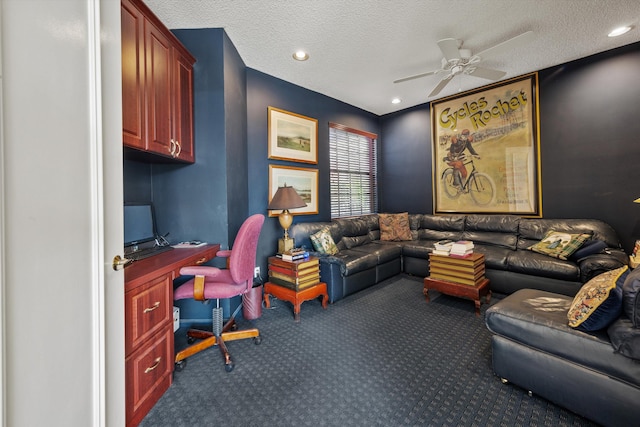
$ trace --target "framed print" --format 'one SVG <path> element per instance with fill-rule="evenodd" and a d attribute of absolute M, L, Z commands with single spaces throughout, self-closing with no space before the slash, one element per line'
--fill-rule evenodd
<path fill-rule="evenodd" d="M 317 120 L 297 114 L 278 109 L 272 107 L 268 107 L 268 158 L 314 164 L 318 163 L 318 146 L 317 144 L 318 136 Z"/>
<path fill-rule="evenodd" d="M 524 76 L 431 102 L 433 194 L 434 202 L 434 213 L 497 213 L 541 217 L 541 193 L 538 95 L 537 72 Z"/>
<path fill-rule="evenodd" d="M 318 214 L 318 170 L 305 168 L 269 165 L 269 197 L 268 202 L 270 203 L 278 188 L 285 185 L 292 186 L 305 202 L 308 206 L 289 210 L 293 215 L 309 214 Z M 269 217 L 279 216 L 280 211 L 269 211 Z"/>

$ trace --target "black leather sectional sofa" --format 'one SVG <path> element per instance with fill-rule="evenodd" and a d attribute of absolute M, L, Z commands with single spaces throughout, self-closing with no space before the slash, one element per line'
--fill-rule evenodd
<path fill-rule="evenodd" d="M 529 288 L 573 296 L 586 281 L 598 274 L 628 264 L 628 258 L 622 249 L 616 233 L 611 226 L 600 220 L 586 219 L 546 219 L 524 218 L 513 215 L 448 215 L 408 214 L 412 240 L 401 241 L 381 241 L 378 214 L 329 221 L 297 223 L 289 230 L 297 245 L 314 251 L 309 236 L 327 226 L 339 250 L 335 255 L 313 253 L 320 257 L 321 279 L 327 283 L 329 299 L 332 303 L 401 272 L 419 276 L 427 276 L 429 264 L 428 257 L 434 242 L 445 239 L 460 240 L 472 240 L 475 246 L 474 251 L 485 254 L 486 275 L 490 280 L 490 290 L 500 293 L 510 294 L 520 289 Z M 591 233 L 592 238 L 606 242 L 607 249 L 602 253 L 589 255 L 583 259 L 570 259 L 565 261 L 531 251 L 526 248 L 540 241 L 548 230 L 561 231 L 571 233 Z"/>
<path fill-rule="evenodd" d="M 501 300 L 486 311 L 486 325 L 492 333 L 492 362 L 494 373 L 506 382 L 512 383 L 605 426 L 640 426 L 640 328 L 634 327 L 631 320 L 624 313 L 609 328 L 592 332 L 585 332 L 568 327 L 567 314 L 573 298 L 564 295 L 532 289 L 523 289 Z M 627 278 L 624 287 L 635 280 L 640 280 L 640 270 L 636 269 Z"/>

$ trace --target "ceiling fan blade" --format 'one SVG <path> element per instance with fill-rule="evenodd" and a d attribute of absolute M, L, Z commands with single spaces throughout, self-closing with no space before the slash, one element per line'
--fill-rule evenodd
<path fill-rule="evenodd" d="M 453 74 L 448 74 L 448 75 L 444 77 L 432 91 L 429 95 L 429 97 L 431 97 L 435 96 L 440 93 L 441 90 L 452 80 Z"/>
<path fill-rule="evenodd" d="M 461 59 L 460 53 L 458 47 L 460 42 L 456 39 L 451 38 L 447 38 L 438 41 L 437 43 L 439 47 L 443 54 L 444 58 L 448 61 L 455 59 Z"/>
<path fill-rule="evenodd" d="M 509 50 L 513 50 L 528 43 L 533 40 L 534 35 L 533 31 L 528 31 L 485 50 L 474 55 L 477 56 L 484 60 L 486 58 L 490 56 L 499 54 Z"/>
<path fill-rule="evenodd" d="M 431 71 L 411 76 L 403 78 L 393 81 L 393 83 L 399 83 L 411 80 L 416 79 L 430 75 L 432 75 L 437 73 L 441 70 L 437 70 L 435 71 Z"/>
<path fill-rule="evenodd" d="M 473 76 L 491 80 L 498 80 L 505 76 L 507 72 L 498 70 L 474 66 L 476 67 L 472 66 L 467 68 L 468 71 L 465 71 L 465 74 L 473 75 Z"/>

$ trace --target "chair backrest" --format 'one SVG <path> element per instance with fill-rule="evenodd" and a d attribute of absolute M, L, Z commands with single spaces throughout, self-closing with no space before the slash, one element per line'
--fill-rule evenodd
<path fill-rule="evenodd" d="M 239 230 L 233 245 L 229 261 L 229 268 L 232 279 L 236 283 L 246 282 L 248 291 L 253 285 L 253 281 L 254 269 L 256 261 L 257 246 L 260 234 L 265 218 L 263 214 L 255 214 L 246 219 Z"/>

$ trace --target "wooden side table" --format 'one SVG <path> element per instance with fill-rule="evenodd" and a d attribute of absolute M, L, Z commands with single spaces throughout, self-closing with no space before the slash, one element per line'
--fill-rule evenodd
<path fill-rule="evenodd" d="M 294 316 L 294 320 L 298 323 L 300 320 L 300 307 L 302 303 L 316 298 L 322 296 L 322 307 L 326 310 L 328 301 L 328 296 L 326 283 L 322 282 L 299 291 L 275 284 L 267 281 L 264 286 L 264 300 L 266 309 L 270 308 L 270 300 L 269 298 L 271 295 L 281 300 L 287 301 L 293 304 Z"/>
<path fill-rule="evenodd" d="M 489 303 L 491 296 L 491 292 L 489 288 L 489 279 L 485 278 L 477 285 L 470 285 L 457 283 L 428 277 L 424 279 L 424 286 L 423 293 L 426 299 L 426 303 L 430 301 L 428 291 L 432 289 L 447 295 L 472 299 L 475 304 L 475 312 L 476 316 L 480 316 L 481 297 L 486 296 L 486 302 Z"/>

